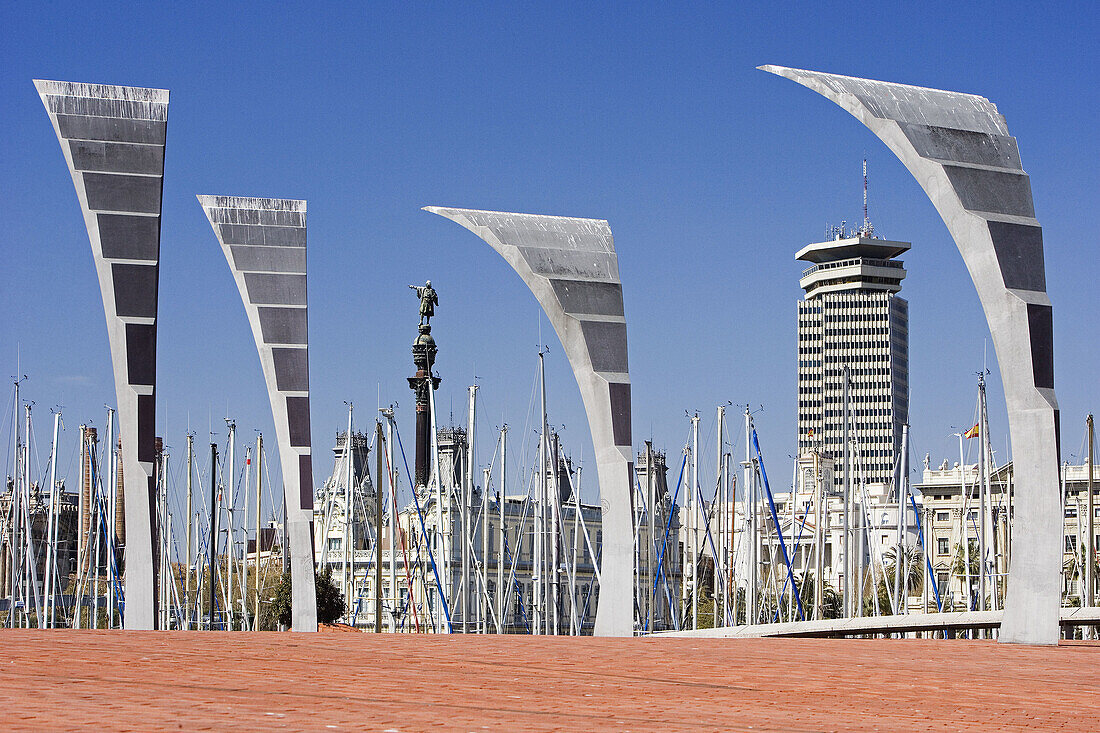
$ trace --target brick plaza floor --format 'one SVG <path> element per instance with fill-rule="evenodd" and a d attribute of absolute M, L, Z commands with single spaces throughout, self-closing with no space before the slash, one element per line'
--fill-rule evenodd
<path fill-rule="evenodd" d="M 0 725 L 1 729 L 202 730 L 351 730 L 396 731 L 439 730 L 743 730 L 772 731 L 861 730 L 1097 730 L 1100 726 L 1100 643 L 1072 643 L 1053 648 L 1007 646 L 985 641 L 632 639 L 395 636 L 351 633 L 337 634 L 57 631 L 0 631 Z"/>

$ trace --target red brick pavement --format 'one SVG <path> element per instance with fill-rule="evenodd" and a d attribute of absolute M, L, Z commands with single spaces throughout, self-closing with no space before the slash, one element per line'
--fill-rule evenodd
<path fill-rule="evenodd" d="M 964 641 L 639 639 L 385 636 L 362 634 L 141 633 L 90 631 L 1 631 L 0 636 L 0 725 L 3 729 L 210 730 L 592 730 L 935 730 L 1072 729 L 1078 733 L 1100 728 L 1100 644 L 1075 643 L 1055 648 L 1033 648 Z"/>

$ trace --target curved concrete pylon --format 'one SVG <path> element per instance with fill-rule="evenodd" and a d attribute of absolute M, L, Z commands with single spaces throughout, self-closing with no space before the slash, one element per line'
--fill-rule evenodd
<path fill-rule="evenodd" d="M 123 626 L 131 631 L 156 629 L 158 613 L 156 551 L 158 541 L 154 498 L 156 353 L 162 184 L 169 91 L 165 90 L 41 80 L 34 81 L 62 148 L 82 210 L 98 276 L 108 330 L 116 392 L 119 435 L 121 441 L 125 514 L 125 589 Z"/>
<path fill-rule="evenodd" d="M 292 590 L 292 630 L 315 632 L 317 627 L 313 545 L 313 483 L 310 424 L 306 279 L 306 201 L 201 195 L 197 197 L 217 237 L 240 292 L 253 333 L 268 390 L 279 448 L 283 481 Z"/>
<path fill-rule="evenodd" d="M 425 206 L 425 210 L 452 220 L 481 237 L 513 267 L 530 289 L 557 332 L 570 363 L 583 398 L 597 460 L 603 521 L 603 535 L 600 590 L 594 633 L 603 636 L 632 636 L 634 559 L 631 516 L 633 477 L 630 387 L 627 357 L 627 337 L 621 285 L 611 229 L 605 220 L 573 218 Z"/>
<path fill-rule="evenodd" d="M 760 66 L 762 70 L 791 79 L 837 103 L 875 133 L 906 166 L 930 198 L 953 237 L 975 284 L 994 342 L 1004 386 L 1013 448 L 1015 492 L 1010 571 L 1000 641 L 1056 645 L 1059 639 L 1059 609 L 1061 600 L 1062 522 L 1059 494 L 1059 417 L 1054 388 L 1052 310 L 1046 288 L 1041 227 L 1035 217 L 1029 177 L 1023 170 L 1017 146 L 996 106 L 980 96 L 773 66 Z"/>

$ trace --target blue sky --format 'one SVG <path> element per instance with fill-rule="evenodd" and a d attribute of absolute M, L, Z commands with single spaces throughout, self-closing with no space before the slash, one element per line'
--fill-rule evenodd
<path fill-rule="evenodd" d="M 0 375 L 15 375 L 18 350 L 44 459 L 50 406 L 64 405 L 63 466 L 82 422 L 103 425 L 103 405 L 114 400 L 103 314 L 84 227 L 63 158 L 31 78 L 161 87 L 171 90 L 163 208 L 158 423 L 178 465 L 188 424 L 204 445 L 210 423 L 222 440 L 226 413 L 236 419 L 243 439 L 273 431 L 258 360 L 235 286 L 195 193 L 305 198 L 308 202 L 312 402 L 317 482 L 330 472 L 332 436 L 346 423 L 345 400 L 354 400 L 360 426 L 372 418 L 377 403 L 398 402 L 402 430 L 412 433 L 411 347 L 417 304 L 407 285 L 431 278 L 441 297 L 437 318 L 440 421 L 465 421 L 465 386 L 480 383 L 479 452 L 487 459 L 497 425 L 509 422 L 515 448 L 538 421 L 527 422 L 540 330 L 546 343 L 551 415 L 573 456 L 595 471 L 583 408 L 563 354 L 533 298 L 507 265 L 474 235 L 419 208 L 440 205 L 605 218 L 615 232 L 629 325 L 635 442 L 652 437 L 677 465 L 691 410 L 703 414 L 704 474 L 713 473 L 715 405 L 751 403 L 774 482 L 786 484 L 795 437 L 795 301 L 801 297 L 794 251 L 823 236 L 826 224 L 861 218 L 861 158 L 869 159 L 871 218 L 882 235 L 913 242 L 903 294 L 910 302 L 913 461 L 956 459 L 955 429 L 972 424 L 976 373 L 988 357 L 993 441 L 1003 456 L 1008 433 L 994 354 L 975 292 L 948 232 L 914 180 L 874 137 L 846 113 L 807 90 L 753 68 L 771 63 L 983 94 L 999 106 L 1019 144 L 1045 234 L 1048 282 L 1055 312 L 1056 374 L 1066 457 L 1079 456 L 1085 414 L 1094 408 L 1098 206 L 1098 14 L 1094 5 L 932 3 L 876 7 L 847 2 L 753 8 L 735 4 L 372 4 L 350 10 L 348 4 L 7 4 L 0 14 L 0 247 Z"/>

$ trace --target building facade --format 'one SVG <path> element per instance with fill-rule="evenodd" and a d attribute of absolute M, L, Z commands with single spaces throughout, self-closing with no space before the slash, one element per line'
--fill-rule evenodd
<path fill-rule="evenodd" d="M 861 471 L 869 483 L 892 484 L 895 462 L 901 447 L 901 432 L 908 419 L 908 303 L 898 295 L 906 271 L 896 257 L 909 249 L 910 243 L 883 240 L 863 232 L 838 235 L 829 241 L 807 245 L 795 257 L 814 264 L 804 270 L 799 283 L 806 293 L 798 308 L 798 454 L 816 450 L 840 460 L 843 452 L 843 400 L 845 367 L 849 370 L 850 436 L 854 471 Z M 842 481 L 842 471 L 837 472 L 835 481 Z"/>
<path fill-rule="evenodd" d="M 380 541 L 382 629 L 388 632 L 424 632 L 592 634 L 599 596 L 599 568 L 603 546 L 602 507 L 579 501 L 579 473 L 557 448 L 557 436 L 551 436 L 551 453 L 559 456 L 556 469 L 546 471 L 545 501 L 536 501 L 537 490 L 511 495 L 492 490 L 483 498 L 487 476 L 477 476 L 472 486 L 466 487 L 467 436 L 463 428 L 447 427 L 436 432 L 439 485 L 422 488 L 411 503 L 396 507 L 388 488 L 384 488 Z M 353 438 L 352 509 L 345 515 L 345 489 L 349 468 L 344 455 L 344 434 L 337 437 L 333 475 L 317 493 L 315 552 L 319 566 L 329 569 L 348 606 L 344 621 L 359 628 L 374 629 L 376 615 L 376 495 L 367 471 L 367 443 Z M 660 547 L 675 543 L 679 533 L 678 515 L 668 516 L 671 499 L 668 495 L 663 453 L 653 453 L 654 531 L 651 539 L 649 514 L 640 503 L 635 507 L 638 567 L 635 626 L 657 631 L 675 627 L 680 589 L 680 558 L 671 549 L 661 556 Z M 638 460 L 640 485 L 650 487 L 648 465 L 643 453 Z M 537 471 L 532 472 L 530 486 L 538 486 Z M 345 553 L 345 537 L 355 538 Z"/>
<path fill-rule="evenodd" d="M 945 609 L 960 610 L 976 606 L 980 585 L 978 575 L 982 566 L 976 550 L 979 546 L 980 479 L 978 464 L 962 465 L 945 461 L 935 469 L 926 462 L 920 485 L 915 487 L 923 496 L 922 518 L 930 556 Z M 1082 575 L 1086 559 L 1087 533 L 1088 475 L 1087 465 L 1067 465 L 1062 466 L 1062 508 L 1063 520 L 1062 603 L 1067 606 L 1084 605 Z M 1010 546 L 1014 474 L 1012 461 L 989 470 L 988 486 L 989 518 L 985 525 L 992 528 L 986 565 L 988 600 L 996 581 L 999 599 L 1003 601 L 1008 569 L 1011 561 Z M 1095 546 L 1100 547 L 1100 466 L 1094 466 L 1094 517 Z"/>

